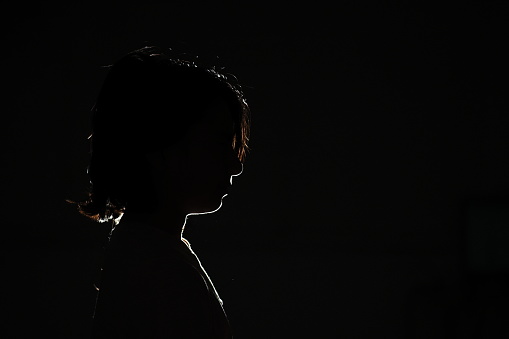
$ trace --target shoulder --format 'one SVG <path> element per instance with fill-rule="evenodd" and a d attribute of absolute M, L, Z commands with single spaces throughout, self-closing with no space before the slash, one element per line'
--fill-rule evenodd
<path fill-rule="evenodd" d="M 203 297 L 208 294 L 208 287 L 202 276 L 190 263 L 186 262 L 180 253 L 164 239 L 143 230 L 118 229 L 114 232 L 112 236 L 106 252 L 106 258 L 100 286 L 102 293 L 120 297 L 129 296 L 129 303 L 150 302 L 159 301 L 164 298 L 176 300 L 187 297 L 191 298 Z"/>
<path fill-rule="evenodd" d="M 144 278 L 143 290 L 139 290 L 139 294 L 137 298 L 138 308 L 143 310 L 142 322 L 151 325 L 156 333 L 155 338 L 165 338 L 171 335 L 180 338 L 207 338 L 214 330 L 214 320 L 212 316 L 211 300 L 206 283 L 201 275 L 191 265 L 180 259 L 165 260 L 163 257 L 151 272 L 147 272 L 148 279 Z"/>
<path fill-rule="evenodd" d="M 108 253 L 107 264 L 104 270 L 98 299 L 96 324 L 101 328 L 111 327 L 116 328 L 123 326 L 153 333 L 155 338 L 167 337 L 171 334 L 177 337 L 188 337 L 192 338 L 201 336 L 189 336 L 191 332 L 198 334 L 202 331 L 212 331 L 214 321 L 211 316 L 213 312 L 211 299 L 207 284 L 200 272 L 183 258 L 175 248 L 153 241 L 151 237 L 142 238 L 133 233 L 119 232 L 112 239 Z M 202 337 L 208 337 L 204 332 Z M 154 330 L 158 333 L 156 337 Z"/>

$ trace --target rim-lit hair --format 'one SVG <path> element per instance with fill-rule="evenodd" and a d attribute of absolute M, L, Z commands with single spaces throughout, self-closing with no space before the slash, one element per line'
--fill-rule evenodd
<path fill-rule="evenodd" d="M 213 67 L 202 66 L 180 57 L 172 57 L 163 49 L 153 46 L 147 46 L 129 53 L 110 67 L 92 111 L 91 159 L 88 169 L 91 185 L 88 200 L 78 203 L 78 211 L 88 217 L 99 222 L 118 220 L 126 210 L 151 211 L 157 204 L 156 194 L 150 178 L 149 168 L 144 155 L 149 152 L 166 148 L 181 139 L 189 127 L 198 122 L 206 113 L 208 108 L 220 102 L 226 102 L 232 115 L 234 132 L 232 142 L 232 146 L 239 160 L 243 163 L 247 155 L 250 126 L 250 111 L 241 87 L 236 78 Z"/>

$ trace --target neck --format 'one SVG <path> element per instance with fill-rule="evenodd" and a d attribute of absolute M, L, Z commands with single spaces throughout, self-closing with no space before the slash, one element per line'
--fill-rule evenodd
<path fill-rule="evenodd" d="M 134 213 L 125 213 L 122 218 L 120 224 L 129 224 L 134 223 L 144 225 L 151 227 L 157 228 L 169 234 L 176 240 L 181 240 L 187 219 L 186 214 L 178 213 Z"/>

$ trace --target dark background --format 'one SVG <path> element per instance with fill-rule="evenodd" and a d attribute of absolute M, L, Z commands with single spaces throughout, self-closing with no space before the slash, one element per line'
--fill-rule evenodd
<path fill-rule="evenodd" d="M 392 1 L 275 3 L 249 2 L 146 4 L 22 4 L 2 12 L 2 83 L 1 184 L 3 272 L 2 282 L 3 338 L 88 338 L 96 292 L 93 284 L 97 279 L 108 227 L 84 220 L 65 199 L 84 199 L 87 187 L 89 113 L 106 72 L 104 67 L 134 48 L 156 44 L 230 69 L 243 85 L 252 110 L 252 146 L 241 176 L 234 179 L 234 188 L 218 213 L 189 218 L 186 235 L 219 290 L 237 338 L 502 338 L 509 333 L 507 320 L 509 249 L 509 119 L 507 103 L 507 8 L 504 2 L 464 3 L 460 6 L 414 2 L 410 5 Z"/>

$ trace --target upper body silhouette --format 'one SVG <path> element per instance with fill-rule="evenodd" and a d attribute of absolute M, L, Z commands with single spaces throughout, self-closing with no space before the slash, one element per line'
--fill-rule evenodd
<path fill-rule="evenodd" d="M 88 169 L 91 185 L 89 200 L 77 204 L 81 213 L 98 222 L 111 222 L 113 227 L 107 247 L 93 323 L 93 338 L 232 338 L 232 333 L 220 299 L 209 277 L 183 234 L 187 216 L 218 211 L 234 177 L 242 172 L 249 132 L 249 109 L 239 84 L 213 68 L 202 67 L 191 62 L 169 57 L 162 48 L 145 47 L 129 53 L 111 66 L 93 109 L 90 163 Z"/>

